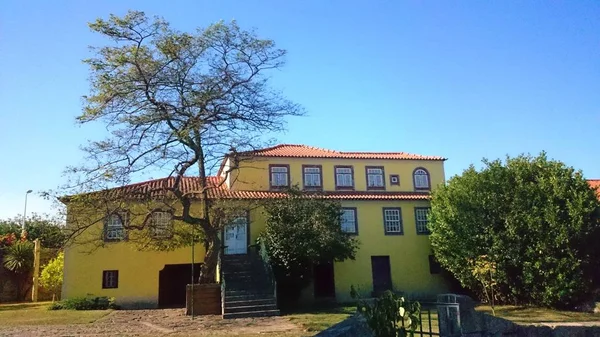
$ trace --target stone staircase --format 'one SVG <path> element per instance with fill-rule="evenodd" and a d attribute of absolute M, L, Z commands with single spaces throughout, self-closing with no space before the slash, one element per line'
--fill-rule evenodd
<path fill-rule="evenodd" d="M 222 255 L 221 265 L 223 278 L 225 279 L 223 302 L 223 318 L 240 318 L 273 316 L 281 314 L 277 307 L 275 292 L 275 288 L 270 271 L 266 270 L 260 257 L 255 253 L 250 253 L 246 255 Z"/>

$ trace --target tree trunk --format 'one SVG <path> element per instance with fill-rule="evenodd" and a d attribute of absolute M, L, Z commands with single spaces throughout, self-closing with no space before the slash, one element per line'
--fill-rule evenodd
<path fill-rule="evenodd" d="M 207 244 L 205 258 L 200 270 L 199 283 L 202 284 L 208 284 L 216 282 L 216 269 L 218 262 L 220 252 L 221 248 L 221 241 L 216 231 L 211 231 L 206 233 L 205 232 Z"/>

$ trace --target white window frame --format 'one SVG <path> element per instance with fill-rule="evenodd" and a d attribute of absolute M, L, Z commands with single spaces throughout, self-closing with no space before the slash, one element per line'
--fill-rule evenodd
<path fill-rule="evenodd" d="M 305 188 L 322 188 L 322 170 L 320 166 L 303 166 L 303 182 Z"/>
<path fill-rule="evenodd" d="M 384 231 L 385 235 L 403 235 L 403 228 L 402 215 L 401 208 L 383 208 Z"/>
<path fill-rule="evenodd" d="M 271 165 L 270 168 L 270 185 L 272 188 L 276 188 L 289 187 L 290 177 L 289 166 L 283 165 Z M 282 178 L 284 178 L 283 180 L 282 182 Z"/>
<path fill-rule="evenodd" d="M 151 213 L 150 226 L 151 233 L 153 238 L 159 239 L 170 238 L 173 233 L 173 222 L 172 213 L 167 211 L 155 211 Z"/>
<path fill-rule="evenodd" d="M 125 225 L 127 218 L 127 212 L 114 212 L 107 215 L 105 220 L 104 237 L 104 241 L 120 241 L 126 239 Z"/>
<path fill-rule="evenodd" d="M 348 166 L 343 166 L 341 167 L 336 167 L 334 168 L 336 177 L 335 181 L 336 183 L 336 188 L 353 188 L 354 186 L 353 168 Z"/>
<path fill-rule="evenodd" d="M 422 168 L 417 168 L 413 173 L 413 180 L 415 189 L 430 189 L 430 180 L 428 171 Z"/>
<path fill-rule="evenodd" d="M 340 217 L 340 224 L 342 232 L 350 234 L 358 235 L 357 216 L 357 208 L 342 208 L 342 213 Z M 353 228 L 350 230 L 348 229 Z"/>
<path fill-rule="evenodd" d="M 382 167 L 367 167 L 366 169 L 367 181 L 367 188 L 385 188 L 384 168 Z"/>
<path fill-rule="evenodd" d="M 428 216 L 431 209 L 432 208 L 426 207 L 415 207 L 415 221 L 417 234 L 422 234 L 426 235 L 430 234 L 430 232 L 427 226 L 428 224 Z"/>

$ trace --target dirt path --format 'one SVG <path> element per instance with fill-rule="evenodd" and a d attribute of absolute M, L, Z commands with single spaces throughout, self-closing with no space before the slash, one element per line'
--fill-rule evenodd
<path fill-rule="evenodd" d="M 304 332 L 301 328 L 282 317 L 222 320 L 220 316 L 203 316 L 197 317 L 192 321 L 190 317 L 184 315 L 182 309 L 158 309 L 156 310 L 117 310 L 91 324 L 59 325 L 42 325 L 3 327 L 0 322 L 0 336 L 116 336 L 242 336 L 246 337 L 255 336 L 279 336 L 294 337 L 311 335 Z"/>

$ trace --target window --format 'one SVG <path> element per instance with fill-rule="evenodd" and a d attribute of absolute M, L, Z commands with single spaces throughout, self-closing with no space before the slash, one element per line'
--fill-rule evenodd
<path fill-rule="evenodd" d="M 414 171 L 413 175 L 414 185 L 415 189 L 430 189 L 429 173 L 425 169 L 421 168 L 419 168 Z"/>
<path fill-rule="evenodd" d="M 270 184 L 272 188 L 276 188 L 289 187 L 289 165 L 270 165 Z"/>
<path fill-rule="evenodd" d="M 429 255 L 429 263 L 430 273 L 433 274 L 439 274 L 441 271 L 441 266 L 437 260 L 435 259 L 434 255 Z"/>
<path fill-rule="evenodd" d="M 403 230 L 401 212 L 401 208 L 383 208 L 384 222 L 384 230 L 386 235 L 403 235 Z"/>
<path fill-rule="evenodd" d="M 154 211 L 151 216 L 151 224 L 150 228 L 151 232 L 153 238 L 170 238 L 172 235 L 172 215 L 170 212 L 162 211 Z"/>
<path fill-rule="evenodd" d="M 322 175 L 321 171 L 322 169 L 320 165 L 308 166 L 310 165 L 303 165 L 303 176 L 304 188 L 310 189 L 311 188 L 315 189 L 322 187 Z"/>
<path fill-rule="evenodd" d="M 127 214 L 123 212 L 113 212 L 106 217 L 105 222 L 104 241 L 119 241 L 125 239 L 125 228 L 124 228 L 127 216 Z"/>
<path fill-rule="evenodd" d="M 102 282 L 102 287 L 103 289 L 114 288 L 118 288 L 118 270 L 106 270 L 108 271 L 103 271 Z"/>
<path fill-rule="evenodd" d="M 341 218 L 341 226 L 342 232 L 353 234 L 358 234 L 357 221 L 357 208 L 343 208 Z"/>
<path fill-rule="evenodd" d="M 367 189 L 385 189 L 384 171 L 384 167 L 380 167 L 366 166 L 367 185 Z"/>
<path fill-rule="evenodd" d="M 390 176 L 390 185 L 400 185 L 400 180 L 399 175 L 395 174 L 391 175 Z"/>
<path fill-rule="evenodd" d="M 422 207 L 424 208 L 415 208 L 415 218 L 416 228 L 417 234 L 430 234 L 430 233 L 427 226 L 428 222 L 428 217 L 430 209 L 431 208 Z"/>
<path fill-rule="evenodd" d="M 353 176 L 353 166 L 335 166 L 335 175 L 336 189 L 353 189 L 354 185 Z"/>

